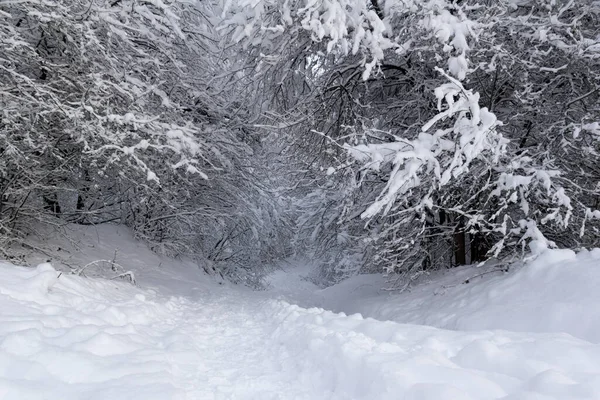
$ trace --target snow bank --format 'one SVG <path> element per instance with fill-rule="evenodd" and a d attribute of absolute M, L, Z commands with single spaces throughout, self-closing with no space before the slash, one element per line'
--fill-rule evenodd
<path fill-rule="evenodd" d="M 145 287 L 151 287 L 164 294 L 184 296 L 193 296 L 195 292 L 210 290 L 216 278 L 204 274 L 202 261 L 183 258 L 175 259 L 160 255 L 152 251 L 146 243 L 136 239 L 132 230 L 125 226 L 114 224 L 103 224 L 95 226 L 86 226 L 71 224 L 64 226 L 64 234 L 55 231 L 56 227 L 40 224 L 36 229 L 36 233 L 27 239 L 33 244 L 34 249 L 22 249 L 20 255 L 29 266 L 50 261 L 55 269 L 69 273 L 84 268 L 84 277 L 113 278 L 126 271 L 131 271 L 138 282 Z M 113 271 L 111 261 L 122 267 L 117 271 Z M 12 249 L 13 253 L 19 254 L 19 249 Z M 224 286 L 227 282 L 220 281 Z M 174 281 L 180 282 L 174 286 Z"/>
<path fill-rule="evenodd" d="M 145 349 L 159 346 L 158 342 L 144 330 L 150 330 L 157 318 L 171 318 L 167 304 L 160 305 L 146 301 L 146 296 L 132 286 L 120 283 L 88 280 L 58 273 L 48 264 L 42 264 L 34 269 L 22 268 L 0 263 L 0 399 L 88 399 L 165 398 L 172 398 L 176 391 L 166 376 L 161 358 L 152 355 L 132 357 L 135 353 L 141 355 Z"/>
<path fill-rule="evenodd" d="M 169 297 L 120 282 L 77 277 L 57 272 L 47 263 L 35 268 L 22 268 L 0 263 L 0 398 L 4 400 L 39 399 L 134 400 L 251 399 L 255 400 L 314 399 L 341 400 L 401 399 L 406 400 L 550 399 L 597 400 L 600 396 L 600 346 L 563 334 L 542 334 L 499 331 L 461 332 L 336 314 L 319 308 L 308 309 L 270 298 L 268 292 L 256 293 L 215 284 L 211 291 L 194 291 L 191 298 Z M 189 284 L 165 276 L 164 285 L 175 291 L 180 287 L 187 291 Z M 535 275 L 535 267 L 522 273 Z M 588 253 L 590 260 L 598 255 Z M 539 266 L 547 274 L 548 267 Z"/>
<path fill-rule="evenodd" d="M 534 400 L 600 398 L 600 346 L 588 343 L 566 335 L 548 334 L 528 334 L 486 331 L 469 333 L 439 330 L 435 328 L 364 319 L 359 315 L 336 314 L 316 308 L 305 309 L 282 302 L 274 307 L 276 317 L 282 321 L 273 334 L 273 339 L 280 343 L 280 351 L 285 357 L 284 369 L 297 373 L 298 379 L 306 385 L 317 388 L 321 395 L 313 398 L 336 399 L 393 399 L 438 400 L 504 399 Z"/>
<path fill-rule="evenodd" d="M 360 313 L 377 319 L 424 325 L 456 330 L 474 330 L 497 329 L 524 332 L 562 332 L 600 344 L 600 254 L 600 249 L 576 253 L 569 250 L 548 250 L 527 265 L 506 273 L 498 272 L 467 280 L 482 273 L 481 269 L 470 267 L 450 271 L 444 276 L 432 276 L 431 283 L 415 287 L 411 292 L 392 294 L 380 291 L 382 280 L 372 276 L 358 277 L 352 281 L 343 282 L 341 287 L 328 288 L 321 292 L 322 305 L 333 310 Z"/>

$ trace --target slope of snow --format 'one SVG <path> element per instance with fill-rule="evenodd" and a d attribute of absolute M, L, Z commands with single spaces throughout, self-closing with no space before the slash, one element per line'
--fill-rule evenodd
<path fill-rule="evenodd" d="M 135 239 L 133 232 L 127 227 L 115 224 L 105 224 L 94 226 L 84 226 L 73 224 L 65 224 L 59 229 L 53 226 L 39 225 L 36 229 L 37 233 L 28 239 L 33 248 L 21 249 L 22 257 L 26 265 L 36 265 L 46 262 L 51 263 L 55 269 L 66 272 L 77 271 L 85 267 L 83 276 L 113 278 L 124 272 L 131 271 L 144 287 L 157 290 L 164 294 L 175 295 L 192 295 L 197 291 L 203 291 L 214 285 L 218 277 L 210 277 L 203 273 L 203 265 L 201 261 L 184 258 L 175 259 L 159 255 L 149 249 L 145 243 Z M 111 262 L 117 263 L 117 271 L 112 271 Z M 14 253 L 19 253 L 18 249 L 12 249 Z M 219 284 L 226 285 L 221 279 Z"/>
<path fill-rule="evenodd" d="M 512 333 L 503 331 L 457 332 L 337 314 L 317 308 L 305 309 L 282 300 L 271 299 L 265 294 L 214 284 L 187 297 L 170 297 L 121 282 L 83 278 L 59 273 L 46 263 L 33 269 L 0 264 L 0 399 L 145 399 L 404 399 L 437 400 L 498 399 L 600 399 L 600 346 L 563 334 Z M 180 280 L 171 281 L 175 289 Z"/>
<path fill-rule="evenodd" d="M 0 399 L 125 399 L 261 399 L 398 399 L 445 400 L 494 399 L 534 400 L 600 399 L 600 346 L 596 337 L 600 317 L 596 308 L 600 252 L 549 252 L 529 265 L 506 274 L 489 274 L 465 284 L 460 283 L 482 270 L 465 268 L 440 276 L 408 293 L 398 294 L 382 291 L 383 278 L 374 275 L 358 277 L 323 290 L 311 283 L 312 264 L 298 261 L 286 264 L 270 277 L 271 290 L 258 293 L 222 282 L 206 275 L 194 260 L 170 260 L 152 253 L 125 228 L 107 225 L 95 228 L 79 228 L 76 242 L 66 243 L 61 237 L 48 237 L 38 244 L 44 248 L 44 256 L 29 255 L 32 264 L 47 257 L 65 272 L 59 272 L 45 262 L 32 269 L 0 263 Z M 78 277 L 67 273 L 95 260 L 112 259 L 116 250 L 119 264 L 135 273 L 139 288 L 121 281 Z M 381 320 L 311 308 L 316 305 L 336 311 L 358 312 Z M 113 271 L 100 264 L 97 274 L 112 277 Z M 445 326 L 454 330 L 400 323 L 396 321 Z"/>
<path fill-rule="evenodd" d="M 577 254 L 569 250 L 551 250 L 526 265 L 508 273 L 497 273 L 469 280 L 468 284 L 449 275 L 447 279 L 455 282 L 440 287 L 440 281 L 416 289 L 411 293 L 388 296 L 379 301 L 374 297 L 362 299 L 351 307 L 379 319 L 387 319 L 409 323 L 421 324 L 456 330 L 502 329 L 523 332 L 562 332 L 600 344 L 600 265 L 600 248 L 592 251 L 582 251 Z M 478 275 L 478 269 L 470 269 L 467 277 Z"/>
<path fill-rule="evenodd" d="M 600 249 L 576 253 L 569 250 L 550 250 L 523 266 L 517 267 L 507 273 L 498 270 L 472 267 L 463 267 L 459 269 L 432 274 L 430 282 L 417 285 L 410 290 L 400 293 L 381 290 L 385 285 L 384 278 L 379 275 L 366 275 L 354 277 L 329 288 L 321 289 L 313 285 L 312 291 L 305 286 L 309 284 L 303 277 L 311 275 L 310 268 L 305 261 L 297 261 L 287 268 L 287 286 L 274 290 L 278 295 L 307 307 L 316 306 L 339 312 L 356 313 L 381 320 L 424 325 L 453 330 L 477 330 L 498 329 L 522 332 L 545 332 L 566 333 L 600 344 Z M 303 291 L 297 290 L 294 280 L 302 282 Z M 278 281 L 286 280 L 284 276 L 276 276 Z"/>

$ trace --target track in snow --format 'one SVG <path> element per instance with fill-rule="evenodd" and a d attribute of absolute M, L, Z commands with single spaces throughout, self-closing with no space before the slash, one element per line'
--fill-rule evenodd
<path fill-rule="evenodd" d="M 304 309 L 264 295 L 231 288 L 198 291 L 194 298 L 169 298 L 113 281 L 89 280 L 58 274 L 47 264 L 34 269 L 19 268 L 0 264 L 0 399 L 144 399 L 409 399 L 432 400 L 507 399 L 600 399 L 600 346 L 560 334 L 533 334 L 492 331 L 465 333 L 365 319 L 357 315 L 347 316 L 318 309 Z"/>

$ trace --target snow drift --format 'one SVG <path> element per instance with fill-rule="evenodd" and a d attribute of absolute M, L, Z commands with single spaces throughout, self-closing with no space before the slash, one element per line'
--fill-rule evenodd
<path fill-rule="evenodd" d="M 169 297 L 120 282 L 82 278 L 59 273 L 46 263 L 32 270 L 0 263 L 0 398 L 5 399 L 261 399 L 410 399 L 433 400 L 482 399 L 598 399 L 600 394 L 600 346 L 563 334 L 514 333 L 503 331 L 462 332 L 366 319 L 359 315 L 338 314 L 318 308 L 307 309 L 242 289 L 215 285 L 208 290 L 196 290 L 191 297 Z M 176 287 L 182 282 L 174 280 L 163 284 Z M 521 273 L 535 273 L 535 267 Z M 586 256 L 595 260 L 596 252 Z"/>
<path fill-rule="evenodd" d="M 415 286 L 410 292 L 398 293 L 381 291 L 382 279 L 375 276 L 360 276 L 336 286 L 323 290 L 321 304 L 335 311 L 358 313 L 378 319 L 433 326 L 446 329 L 461 330 L 476 330 L 499 329 L 523 332 L 548 332 L 565 333 L 600 344 L 600 309 L 596 305 L 600 304 L 600 248 L 591 251 L 583 250 L 577 253 L 570 250 L 548 250 L 534 260 L 505 273 L 500 271 L 479 276 L 482 272 L 490 271 L 482 268 L 467 267 L 432 276 L 430 283 Z"/>

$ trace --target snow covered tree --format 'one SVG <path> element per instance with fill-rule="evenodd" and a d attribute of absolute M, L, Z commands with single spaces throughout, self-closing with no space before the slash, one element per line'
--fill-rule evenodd
<path fill-rule="evenodd" d="M 365 229 L 346 245 L 340 240 L 338 254 L 349 254 L 358 246 L 372 247 L 371 256 L 361 261 L 364 267 L 378 266 L 411 278 L 428 268 L 460 264 L 520 249 L 530 240 L 534 251 L 553 245 L 571 247 L 591 245 L 599 227 L 589 225 L 597 207 L 596 139 L 598 76 L 597 2 L 499 1 L 345 1 L 288 3 L 273 0 L 238 4 L 229 22 L 237 26 L 237 38 L 269 62 L 270 71 L 275 75 L 272 129 L 290 132 L 290 143 L 297 148 L 311 177 L 331 167 L 332 178 L 321 173 L 320 188 L 310 194 L 300 190 L 298 194 L 306 197 L 308 211 L 301 224 L 314 233 L 301 239 L 316 241 L 331 250 L 331 238 L 357 222 L 352 212 L 339 219 L 346 201 L 351 207 L 364 205 L 362 217 L 368 221 Z M 329 205 L 317 211 L 313 208 L 317 197 Z M 347 168 L 358 174 L 348 181 Z M 338 175 L 341 183 L 326 185 Z M 580 154 L 591 155 L 579 163 Z M 344 158 L 343 146 L 352 159 Z"/>
<path fill-rule="evenodd" d="M 157 251 L 173 254 L 192 254 L 207 260 L 211 269 L 240 281 L 259 279 L 253 267 L 290 253 L 291 219 L 296 220 L 295 244 L 323 259 L 323 278 L 330 282 L 360 270 L 385 270 L 412 279 L 430 269 L 516 254 L 528 243 L 534 252 L 550 246 L 573 247 L 594 245 L 598 234 L 600 92 L 598 27 L 600 8 L 598 1 L 500 0 L 341 0 L 135 1 L 30 1 L 0 3 L 0 196 L 0 237 L 7 242 L 17 240 L 23 223 L 32 219 L 90 224 L 115 221 L 128 224 Z M 274 178 L 272 168 L 289 177 Z"/>
<path fill-rule="evenodd" d="M 111 221 L 127 224 L 156 250 L 173 255 L 187 254 L 211 261 L 224 260 L 215 251 L 244 255 L 243 266 L 228 256 L 228 270 L 217 272 L 239 277 L 260 263 L 267 245 L 256 233 L 264 223 L 264 215 L 252 212 L 255 203 L 274 205 L 250 174 L 259 161 L 253 159 L 260 151 L 256 135 L 250 127 L 252 107 L 244 105 L 244 95 L 255 94 L 247 85 L 249 81 L 232 61 L 241 54 L 215 28 L 215 17 L 221 10 L 218 4 L 181 1 L 28 1 L 0 3 L 0 196 L 0 234 L 3 251 L 22 238 L 31 220 L 58 223 L 98 224 Z M 237 247 L 230 244 L 233 235 L 239 243 Z"/>

